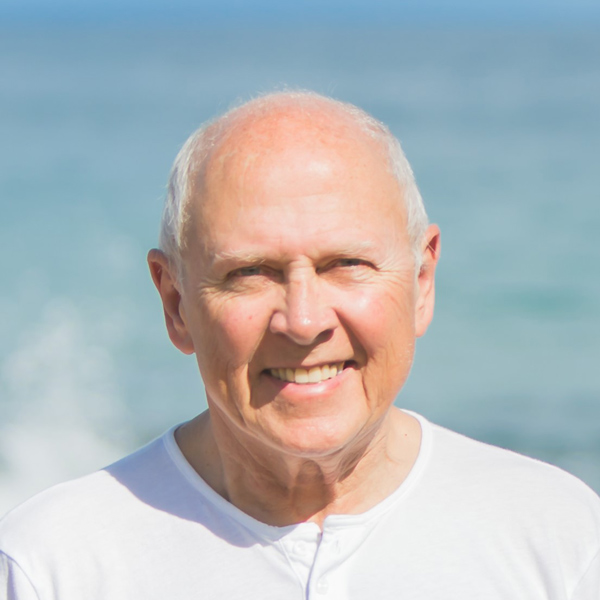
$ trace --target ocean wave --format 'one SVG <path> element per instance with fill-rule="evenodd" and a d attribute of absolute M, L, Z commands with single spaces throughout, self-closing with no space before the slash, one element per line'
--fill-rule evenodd
<path fill-rule="evenodd" d="M 81 310 L 68 300 L 54 299 L 46 305 L 39 320 L 28 327 L 0 367 L 0 406 L 5 417 L 0 424 L 0 514 L 34 493 L 55 483 L 78 476 L 112 462 L 125 452 L 125 409 L 120 393 L 110 345 L 111 322 L 106 319 L 86 319 Z"/>

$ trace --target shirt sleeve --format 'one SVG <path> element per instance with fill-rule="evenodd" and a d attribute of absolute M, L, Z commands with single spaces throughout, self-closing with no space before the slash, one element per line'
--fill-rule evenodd
<path fill-rule="evenodd" d="M 578 583 L 571 597 L 571 600 L 600 600 L 600 549 L 596 554 L 582 578 Z"/>
<path fill-rule="evenodd" d="M 0 600 L 39 600 L 38 594 L 27 576 L 15 561 L 2 552 L 0 552 Z"/>

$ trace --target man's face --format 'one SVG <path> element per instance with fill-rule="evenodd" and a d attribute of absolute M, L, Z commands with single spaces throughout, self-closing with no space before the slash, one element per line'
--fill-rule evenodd
<path fill-rule="evenodd" d="M 201 191 L 202 202 L 193 206 L 184 261 L 181 314 L 206 387 L 212 419 L 219 419 L 228 434 L 245 444 L 257 444 L 298 456 L 322 456 L 363 444 L 376 431 L 408 375 L 412 360 L 415 337 L 423 333 L 429 321 L 427 310 L 416 309 L 421 294 L 406 231 L 402 192 L 388 169 L 383 151 L 371 140 L 352 129 L 349 135 L 329 135 L 323 128 L 307 131 L 307 124 L 264 124 L 231 139 L 212 156 Z"/>

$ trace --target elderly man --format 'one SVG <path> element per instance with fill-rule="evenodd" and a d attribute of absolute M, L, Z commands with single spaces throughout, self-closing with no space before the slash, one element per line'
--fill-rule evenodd
<path fill-rule="evenodd" d="M 238 598 L 283 599 L 317 598 L 598 600 L 600 596 L 600 499 L 579 481 L 553 467 L 464 438 L 392 405 L 410 370 L 416 337 L 424 334 L 433 314 L 435 270 L 440 248 L 439 228 L 428 223 L 410 168 L 397 142 L 384 126 L 355 107 L 309 93 L 269 95 L 237 108 L 195 133 L 175 159 L 161 231 L 161 249 L 149 252 L 150 271 L 162 300 L 169 337 L 181 352 L 195 354 L 206 389 L 209 410 L 103 471 L 47 491 L 11 513 L 0 528 L 2 597 L 41 600 Z"/>

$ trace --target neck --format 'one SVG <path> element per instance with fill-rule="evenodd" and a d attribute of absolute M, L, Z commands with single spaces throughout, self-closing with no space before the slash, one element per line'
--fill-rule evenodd
<path fill-rule="evenodd" d="M 354 446 L 324 457 L 310 458 L 288 455 L 259 444 L 252 440 L 232 436 L 218 414 L 206 412 L 179 428 L 176 433 L 176 440 L 187 460 L 203 479 L 218 493 L 241 510 L 258 520 L 271 525 L 282 526 L 305 521 L 315 522 L 321 526 L 325 518 L 331 514 L 358 514 L 371 508 L 391 494 L 408 475 L 418 455 L 421 433 L 419 424 L 413 417 L 393 407 L 375 430 Z"/>

